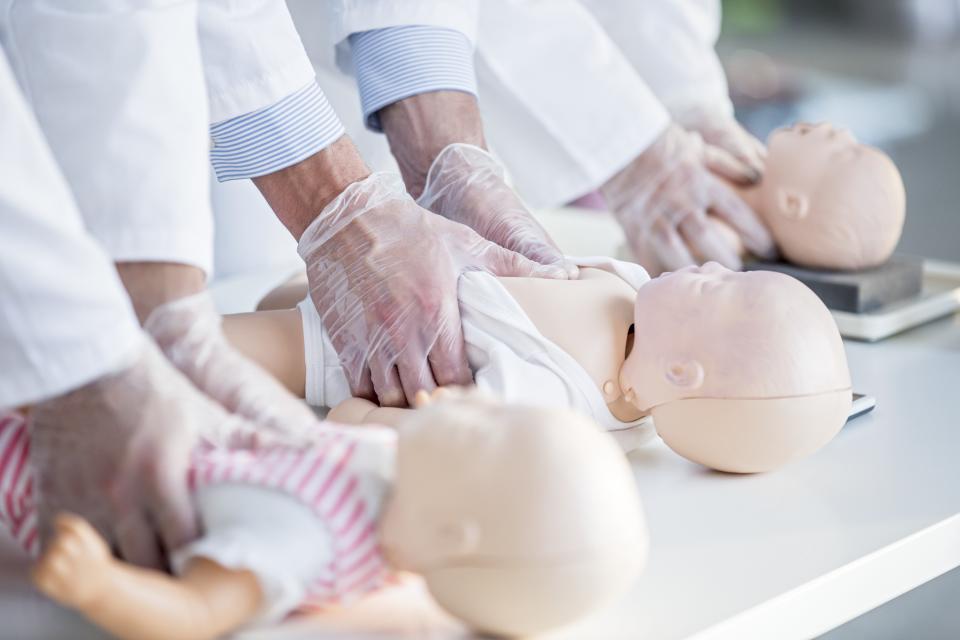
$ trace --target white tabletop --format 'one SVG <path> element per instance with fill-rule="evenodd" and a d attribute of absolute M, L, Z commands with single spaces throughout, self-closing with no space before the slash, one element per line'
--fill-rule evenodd
<path fill-rule="evenodd" d="M 824 632 L 960 564 L 960 314 L 875 344 L 846 342 L 855 389 L 876 396 L 879 406 L 871 413 L 852 422 L 822 452 L 778 472 L 751 476 L 735 476 L 709 472 L 675 455 L 658 442 L 632 456 L 653 539 L 650 563 L 634 589 L 613 607 L 557 637 L 624 638 L 805 638 Z M 420 584 L 414 581 L 377 595 L 350 610 L 302 617 L 276 628 L 247 631 L 242 638 L 451 638 L 466 635 L 425 597 Z M 0 542 L 0 638 L 99 637 L 74 617 L 33 595 L 24 578 L 27 564 L 7 543 Z"/>

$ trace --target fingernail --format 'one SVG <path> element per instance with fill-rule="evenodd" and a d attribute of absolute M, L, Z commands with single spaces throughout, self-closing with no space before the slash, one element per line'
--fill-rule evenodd
<path fill-rule="evenodd" d="M 416 407 L 420 407 L 430 403 L 430 394 L 426 390 L 422 389 L 417 391 L 414 398 L 414 404 Z"/>

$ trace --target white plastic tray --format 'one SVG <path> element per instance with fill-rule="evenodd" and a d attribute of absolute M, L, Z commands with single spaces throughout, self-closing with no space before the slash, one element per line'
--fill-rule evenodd
<path fill-rule="evenodd" d="M 960 265 L 941 261 L 925 260 L 923 264 L 924 274 L 922 295 L 913 300 L 903 301 L 883 307 L 873 312 L 859 314 L 841 311 L 832 311 L 840 332 L 844 337 L 871 342 L 877 341 L 952 313 L 960 309 Z"/>

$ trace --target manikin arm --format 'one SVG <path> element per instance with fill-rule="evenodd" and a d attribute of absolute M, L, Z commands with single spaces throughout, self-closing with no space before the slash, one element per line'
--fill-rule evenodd
<path fill-rule="evenodd" d="M 381 407 L 365 399 L 359 398 L 349 398 L 330 410 L 326 418 L 333 422 L 348 425 L 359 425 L 370 424 L 397 427 L 399 423 L 412 413 L 412 409 Z"/>
<path fill-rule="evenodd" d="M 161 571 L 142 569 L 113 558 L 104 539 L 82 518 L 64 514 L 57 519 L 55 536 L 33 571 L 33 581 L 42 592 L 61 604 L 77 610 L 92 622 L 118 638 L 134 640 L 205 640 L 219 637 L 251 621 L 261 608 L 263 595 L 256 577 L 250 572 L 227 569 L 207 559 L 192 560 L 181 577 L 173 577 Z"/>

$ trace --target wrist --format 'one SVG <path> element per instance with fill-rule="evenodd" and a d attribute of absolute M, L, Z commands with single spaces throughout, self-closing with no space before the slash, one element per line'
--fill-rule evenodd
<path fill-rule="evenodd" d="M 416 199 L 421 194 L 429 170 L 437 155 L 447 146 L 454 143 L 464 143 L 486 148 L 479 108 L 476 97 L 462 91 L 438 91 L 420 94 L 391 104 L 379 111 L 380 121 L 409 193 Z"/>
<path fill-rule="evenodd" d="M 252 179 L 278 217 L 298 241 L 305 230 L 321 211 L 350 185 L 368 177 L 371 173 L 350 138 L 345 135 L 332 144 L 301 162 L 271 174 Z"/>
<path fill-rule="evenodd" d="M 153 311 L 164 304 L 202 292 L 206 285 L 206 278 L 202 269 L 191 265 L 163 262 L 119 262 L 116 266 L 120 279 L 128 293 L 139 321 L 142 325 Z"/>

